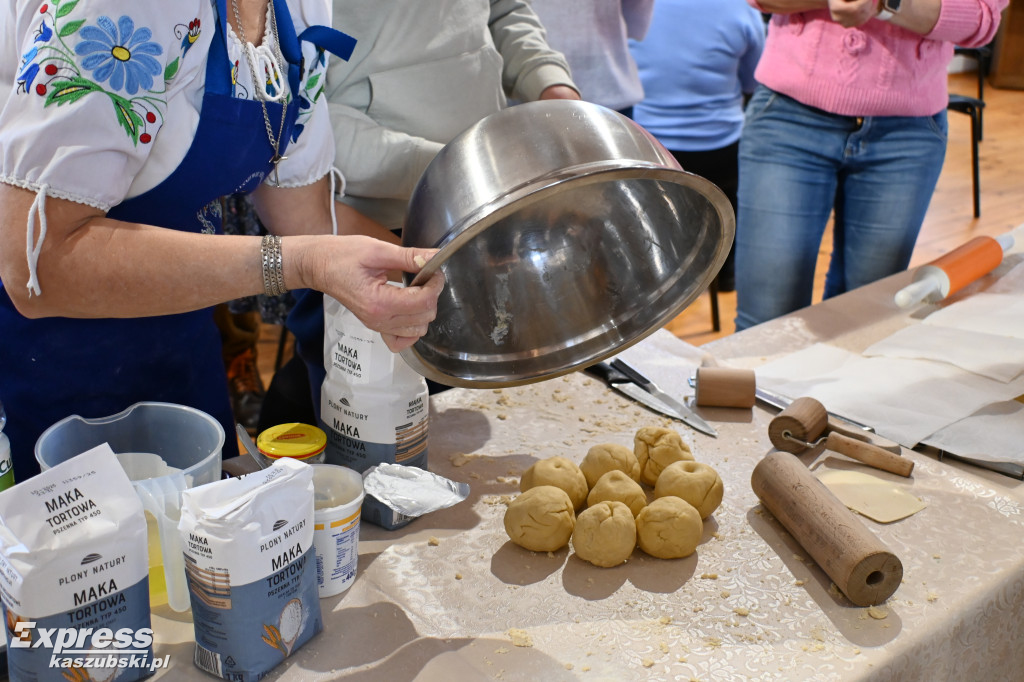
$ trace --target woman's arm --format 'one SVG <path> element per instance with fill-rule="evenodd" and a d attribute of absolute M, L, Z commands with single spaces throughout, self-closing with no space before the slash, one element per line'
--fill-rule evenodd
<path fill-rule="evenodd" d="M 32 209 L 36 194 L 0 182 L 0 277 L 18 311 L 28 317 L 137 317 L 187 312 L 263 291 L 260 237 L 204 235 L 112 220 L 93 207 L 51 197 L 45 199 L 46 232 L 38 258 L 36 272 L 42 293 L 33 296 L 26 285 L 30 275 L 26 254 L 28 217 L 33 216 L 37 241 L 41 230 L 38 210 Z M 314 287 L 345 303 L 371 328 L 381 331 L 393 351 L 414 343 L 436 314 L 436 299 L 444 283 L 439 274 L 423 287 L 399 289 L 386 285 L 388 270 L 417 271 L 435 252 L 427 249 L 406 249 L 364 236 L 330 236 L 328 192 L 325 180 L 309 187 L 275 190 L 273 209 L 265 212 L 270 230 L 287 235 L 282 244 L 285 285 L 290 288 Z"/>
<path fill-rule="evenodd" d="M 899 12 L 894 14 L 887 22 L 921 35 L 926 35 L 933 30 L 938 20 L 942 0 L 901 0 Z M 882 0 L 827 0 L 833 20 L 845 27 L 861 26 L 878 15 L 882 8 Z"/>
<path fill-rule="evenodd" d="M 783 14 L 815 10 L 826 9 L 829 7 L 829 0 L 747 0 L 751 5 L 764 12 Z"/>

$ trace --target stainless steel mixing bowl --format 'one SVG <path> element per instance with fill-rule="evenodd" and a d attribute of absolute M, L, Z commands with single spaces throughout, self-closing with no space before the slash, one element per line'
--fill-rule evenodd
<path fill-rule="evenodd" d="M 524 384 L 561 375 L 611 356 L 666 324 L 707 288 L 725 260 L 734 236 L 735 218 L 727 198 L 711 181 L 683 171 L 669 152 L 638 124 L 613 111 L 584 101 L 552 100 L 516 105 L 479 121 L 443 148 L 425 171 L 411 198 L 402 243 L 441 250 L 409 284 L 419 284 L 440 268 L 447 279 L 436 319 L 425 336 L 402 354 L 409 364 L 426 377 L 447 385 L 484 388 Z"/>

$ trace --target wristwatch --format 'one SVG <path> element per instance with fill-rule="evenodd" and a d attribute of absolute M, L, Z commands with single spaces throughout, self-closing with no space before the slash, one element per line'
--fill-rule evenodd
<path fill-rule="evenodd" d="M 875 17 L 880 20 L 887 21 L 893 18 L 900 10 L 902 0 L 881 0 L 878 13 Z"/>

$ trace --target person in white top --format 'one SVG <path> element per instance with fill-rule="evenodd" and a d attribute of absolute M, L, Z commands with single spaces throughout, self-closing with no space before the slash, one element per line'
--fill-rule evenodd
<path fill-rule="evenodd" d="M 73 413 L 90 418 L 111 415 L 145 399 L 180 403 L 209 412 L 234 432 L 212 305 L 257 292 L 313 287 L 343 301 L 395 351 L 413 344 L 434 317 L 442 280 L 404 291 L 386 285 L 389 270 L 418 271 L 434 251 L 405 249 L 360 234 L 380 234 L 383 228 L 331 200 L 333 138 L 321 89 L 327 61 L 324 46 L 344 55 L 351 52 L 353 39 L 331 30 L 331 9 L 328 0 L 208 0 L 132 3 L 110 0 L 47 2 L 16 0 L 0 12 L 0 190 L 0 398 L 7 409 L 16 479 L 23 480 L 39 470 L 32 455 L 35 440 L 45 427 Z M 262 219 L 276 237 L 219 236 L 220 196 L 251 191 Z"/>

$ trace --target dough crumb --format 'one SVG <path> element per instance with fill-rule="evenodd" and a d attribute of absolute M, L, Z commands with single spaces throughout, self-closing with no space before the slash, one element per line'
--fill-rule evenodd
<path fill-rule="evenodd" d="M 663 616 L 659 618 L 659 622 L 663 625 L 667 625 L 672 622 L 672 618 L 669 616 Z"/>
<path fill-rule="evenodd" d="M 416 265 L 421 268 L 426 264 L 427 260 L 423 256 L 419 255 L 415 255 L 413 260 Z"/>
<path fill-rule="evenodd" d="M 449 460 L 453 466 L 458 467 L 464 466 L 472 460 L 477 459 L 480 455 L 474 455 L 461 453 L 457 453 L 450 456 Z"/>
<path fill-rule="evenodd" d="M 726 590 L 722 590 L 724 591 L 721 591 L 720 595 L 722 598 L 726 598 L 730 597 L 730 592 Z"/>
<path fill-rule="evenodd" d="M 655 662 L 651 659 L 644 658 L 642 662 L 643 667 L 648 668 L 649 668 L 653 667 L 654 663 Z"/>
<path fill-rule="evenodd" d="M 532 647 L 533 643 L 529 633 L 522 629 L 512 628 L 507 631 L 513 645 L 519 647 Z"/>
<path fill-rule="evenodd" d="M 933 592 L 929 592 L 927 596 L 927 601 L 929 602 L 933 602 L 937 601 L 939 597 L 938 594 L 937 594 Z"/>
<path fill-rule="evenodd" d="M 494 653 L 499 654 L 505 654 L 509 653 L 509 649 L 508 649 L 504 647 L 498 647 L 500 648 L 496 649 Z"/>
<path fill-rule="evenodd" d="M 887 618 L 888 612 L 886 609 L 873 606 L 867 608 L 867 612 L 870 617 L 877 620 L 881 620 Z"/>
<path fill-rule="evenodd" d="M 428 539 L 428 545 L 433 546 L 437 546 L 440 544 L 440 540 L 436 537 L 432 536 Z"/>
<path fill-rule="evenodd" d="M 718 578 L 718 574 L 716 573 L 702 573 L 700 578 L 704 579 L 717 580 Z"/>
<path fill-rule="evenodd" d="M 722 646 L 722 639 L 717 637 L 709 637 L 704 641 L 708 646 L 717 648 Z"/>
<path fill-rule="evenodd" d="M 457 572 L 455 575 L 455 579 L 457 580 L 461 580 L 463 579 L 463 575 L 462 574 Z"/>
<path fill-rule="evenodd" d="M 590 671 L 591 669 L 592 668 L 588 665 L 585 665 L 581 667 L 581 671 L 586 672 Z"/>
<path fill-rule="evenodd" d="M 565 663 L 564 666 L 566 670 L 573 670 L 574 666 L 572 663 Z"/>
<path fill-rule="evenodd" d="M 677 662 L 684 663 L 688 662 L 685 656 L 680 656 L 677 658 Z"/>
<path fill-rule="evenodd" d="M 669 652 L 669 648 L 667 644 L 663 642 L 659 642 L 659 647 L 662 652 L 667 654 Z"/>
<path fill-rule="evenodd" d="M 744 617 L 749 615 L 749 609 L 742 607 L 737 607 L 733 609 L 733 612 L 740 616 L 744 616 Z"/>
<path fill-rule="evenodd" d="M 805 583 L 805 581 L 800 579 L 796 579 L 793 584 L 796 586 L 803 586 Z"/>
<path fill-rule="evenodd" d="M 700 605 L 697 605 L 692 608 L 693 613 L 698 613 L 704 611 L 704 607 Z"/>
<path fill-rule="evenodd" d="M 500 413 L 496 417 L 500 420 L 507 420 L 508 416 L 506 415 L 508 414 Z"/>

